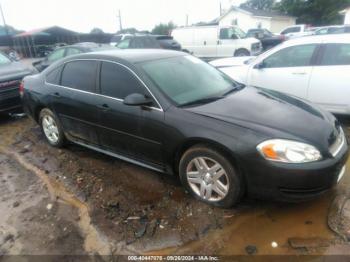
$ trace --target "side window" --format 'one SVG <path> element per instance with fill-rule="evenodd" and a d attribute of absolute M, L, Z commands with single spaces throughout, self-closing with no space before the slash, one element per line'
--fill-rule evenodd
<path fill-rule="evenodd" d="M 147 37 L 143 39 L 143 42 L 144 48 L 160 48 L 160 44 L 158 43 L 156 39 L 149 37 Z"/>
<path fill-rule="evenodd" d="M 80 54 L 81 52 L 79 49 L 75 48 L 68 48 L 66 54 L 66 56 L 72 56 L 70 55 Z"/>
<path fill-rule="evenodd" d="M 291 27 L 289 28 L 288 28 L 281 32 L 281 34 L 284 34 L 282 35 L 286 34 L 300 32 L 301 30 L 301 28 L 299 27 Z"/>
<path fill-rule="evenodd" d="M 119 99 L 123 99 L 127 96 L 131 94 L 136 93 L 146 94 L 145 88 L 137 78 L 127 69 L 120 65 L 114 63 L 106 62 L 102 62 L 101 72 L 100 76 L 100 80 L 101 94 L 107 96 Z"/>
<path fill-rule="evenodd" d="M 131 48 L 137 48 L 135 49 L 139 48 L 143 48 L 143 46 L 142 42 L 140 38 L 136 38 L 132 39 L 132 41 L 130 45 Z"/>
<path fill-rule="evenodd" d="M 328 33 L 331 34 L 341 34 L 345 33 L 345 27 L 336 27 L 334 28 L 329 28 Z"/>
<path fill-rule="evenodd" d="M 334 65 L 350 65 L 350 44 L 329 44 L 327 45 L 326 45 L 324 53 L 321 61 L 321 65 L 327 66 Z"/>
<path fill-rule="evenodd" d="M 126 39 L 122 41 L 116 46 L 121 49 L 125 49 L 129 48 L 130 43 L 131 39 Z"/>
<path fill-rule="evenodd" d="M 48 73 L 46 76 L 46 82 L 52 84 L 59 85 L 60 83 L 60 79 L 61 73 L 63 66 L 59 66 L 61 67 L 56 68 Z"/>
<path fill-rule="evenodd" d="M 62 75 L 61 85 L 64 86 L 84 91 L 91 92 L 95 92 L 96 75 L 97 67 L 97 62 L 93 61 L 73 61 L 66 64 L 63 70 Z"/>
<path fill-rule="evenodd" d="M 264 67 L 267 68 L 291 67 L 296 67 L 309 66 L 313 55 L 317 45 L 309 44 L 311 45 L 303 45 L 288 47 L 277 52 L 273 54 L 264 60 Z"/>
<path fill-rule="evenodd" d="M 66 48 L 63 48 L 59 49 L 50 54 L 47 59 L 49 60 L 47 61 L 53 62 L 57 60 L 62 59 L 64 57 L 65 49 Z"/>
<path fill-rule="evenodd" d="M 325 29 L 320 29 L 316 31 L 316 35 L 319 35 L 328 34 L 328 28 L 323 28 Z"/>
<path fill-rule="evenodd" d="M 224 28 L 220 29 L 220 39 L 225 40 L 225 39 L 229 39 L 229 29 L 227 28 Z"/>

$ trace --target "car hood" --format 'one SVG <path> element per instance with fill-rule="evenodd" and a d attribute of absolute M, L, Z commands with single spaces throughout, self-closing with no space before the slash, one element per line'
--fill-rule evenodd
<path fill-rule="evenodd" d="M 328 150 L 329 146 L 333 143 L 339 131 L 336 129 L 337 121 L 331 114 L 320 109 L 303 100 L 274 91 L 252 87 L 246 87 L 224 98 L 211 103 L 185 109 L 194 113 L 213 118 L 254 130 L 264 134 L 268 137 L 273 138 L 295 139 L 316 145 L 324 150 Z"/>
<path fill-rule="evenodd" d="M 19 62 L 11 62 L 11 63 L 0 65 L 0 81 L 13 80 L 11 79 L 21 78 L 26 75 L 30 74 L 34 71 L 30 69 L 30 68 L 23 64 Z"/>
<path fill-rule="evenodd" d="M 218 59 L 214 60 L 209 62 L 210 64 L 217 68 L 229 67 L 236 66 L 240 66 L 245 65 L 245 62 L 253 58 L 255 58 L 255 56 L 243 56 L 241 57 L 234 57 Z"/>

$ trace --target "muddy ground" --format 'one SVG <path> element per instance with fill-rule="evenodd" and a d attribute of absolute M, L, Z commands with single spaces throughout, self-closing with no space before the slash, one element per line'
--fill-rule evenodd
<path fill-rule="evenodd" d="M 55 254 L 76 255 L 97 254 L 101 255 L 134 254 L 168 255 L 174 254 L 259 255 L 269 254 L 312 255 L 350 255 L 350 200 L 350 161 L 347 173 L 337 188 L 318 199 L 306 203 L 292 204 L 275 203 L 253 200 L 246 200 L 237 207 L 227 210 L 211 207 L 194 200 L 184 192 L 177 178 L 164 175 L 133 165 L 75 145 L 69 145 L 63 149 L 52 148 L 45 141 L 38 126 L 27 118 L 1 118 L 0 126 L 0 255 L 22 254 Z M 350 125 L 348 119 L 341 119 L 344 125 Z"/>

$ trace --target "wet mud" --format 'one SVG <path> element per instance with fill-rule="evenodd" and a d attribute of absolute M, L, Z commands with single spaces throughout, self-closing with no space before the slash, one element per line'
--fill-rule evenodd
<path fill-rule="evenodd" d="M 0 163 L 1 171 L 3 166 L 18 167 L 17 176 L 22 176 L 28 172 L 47 189 L 45 199 L 50 199 L 55 207 L 57 202 L 74 210 L 74 229 L 81 240 L 75 249 L 84 253 L 113 254 L 209 254 L 232 255 L 297 254 L 350 254 L 348 238 L 350 215 L 350 203 L 348 199 L 350 195 L 350 167 L 348 162 L 347 173 L 337 187 L 320 198 L 304 203 L 295 204 L 275 203 L 253 200 L 246 200 L 238 206 L 229 210 L 225 210 L 208 206 L 193 199 L 185 193 L 178 179 L 151 171 L 72 144 L 68 145 L 63 149 L 52 148 L 45 141 L 38 126 L 28 118 L 0 120 L 0 151 L 3 159 Z M 61 228 L 63 223 L 59 221 L 54 223 L 54 227 Z M 32 200 L 20 199 L 18 201 L 32 204 Z M 0 225 L 8 225 L 1 218 Z M 14 211 L 4 209 L 9 215 Z M 22 252 L 19 247 L 12 252 Z M 10 202 L 4 201 L 8 207 Z M 15 229 L 20 226 L 13 224 Z"/>

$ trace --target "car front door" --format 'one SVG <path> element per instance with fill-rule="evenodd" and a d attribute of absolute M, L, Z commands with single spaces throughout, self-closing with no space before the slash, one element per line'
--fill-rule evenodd
<path fill-rule="evenodd" d="M 128 68 L 121 64 L 110 62 L 101 62 L 100 75 L 100 95 L 95 102 L 99 108 L 99 128 L 98 132 L 100 139 L 100 143 L 103 148 L 114 153 L 123 155 L 137 160 L 161 166 L 163 161 L 162 152 L 162 143 L 160 140 L 160 136 L 156 136 L 153 131 L 160 129 L 164 119 L 164 113 L 159 108 L 154 100 L 154 106 L 149 107 L 133 106 L 124 105 L 123 101 L 126 96 L 136 93 L 144 95 L 151 98 L 152 96 L 137 76 Z"/>
<path fill-rule="evenodd" d="M 313 61 L 317 48 L 317 44 L 308 44 L 306 45 L 302 45 L 287 47 L 272 54 L 263 60 L 253 65 L 250 70 L 248 78 L 248 84 L 255 86 L 274 90 L 297 96 L 306 99 L 307 97 L 307 91 L 312 70 Z"/>
<path fill-rule="evenodd" d="M 350 90 L 349 86 L 350 80 L 350 44 L 346 43 L 341 43 L 337 44 L 327 44 L 322 46 L 320 61 L 318 65 L 314 67 L 311 78 L 308 95 L 309 100 L 322 106 L 332 112 L 339 113 L 345 113 L 349 114 L 350 110 Z"/>
<path fill-rule="evenodd" d="M 96 89 L 97 61 L 81 60 L 67 62 L 63 68 L 60 83 L 59 85 L 48 84 L 50 89 L 51 103 L 54 110 L 59 117 L 60 120 L 65 132 L 73 139 L 85 143 L 94 144 L 98 143 L 96 131 L 95 127 L 98 121 L 98 111 L 95 105 Z"/>
<path fill-rule="evenodd" d="M 237 47 L 238 42 L 240 41 L 238 36 L 235 32 L 234 28 L 221 28 L 220 31 L 219 35 L 219 39 L 217 43 L 218 44 L 217 49 L 217 56 L 220 57 L 230 57 L 234 56 L 235 51 Z"/>

